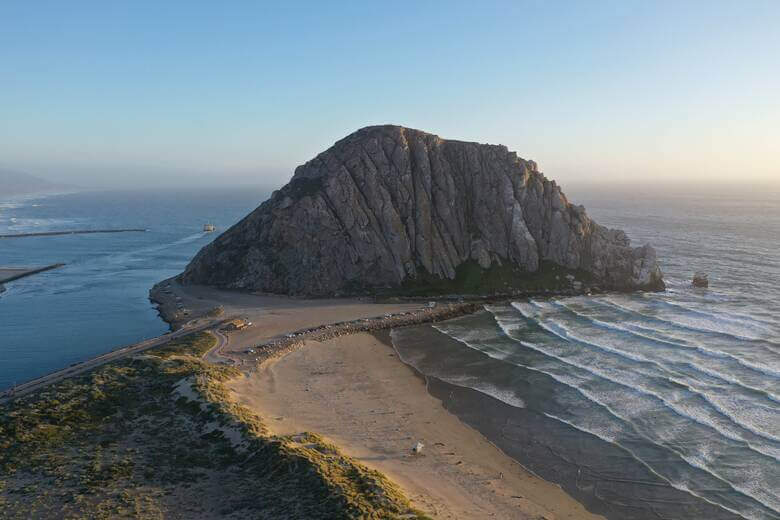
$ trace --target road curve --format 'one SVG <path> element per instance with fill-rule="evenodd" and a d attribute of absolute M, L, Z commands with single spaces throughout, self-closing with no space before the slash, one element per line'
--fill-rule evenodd
<path fill-rule="evenodd" d="M 212 363 L 235 364 L 236 362 L 234 359 L 222 354 L 222 349 L 229 343 L 229 337 L 216 327 L 209 331 L 217 340 L 216 345 L 207 351 L 203 356 L 204 360 Z"/>

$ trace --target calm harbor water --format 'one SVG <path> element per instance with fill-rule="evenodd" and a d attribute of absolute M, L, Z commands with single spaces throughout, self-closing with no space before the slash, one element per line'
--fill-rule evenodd
<path fill-rule="evenodd" d="M 120 346 L 162 334 L 168 329 L 148 299 L 148 291 L 154 283 L 179 273 L 196 251 L 216 236 L 201 232 L 205 222 L 213 222 L 222 231 L 237 221 L 264 200 L 268 193 L 255 189 L 179 192 L 87 192 L 38 198 L 0 200 L 0 234 L 72 229 L 147 228 L 149 232 L 18 238 L 0 240 L 0 266 L 29 266 L 65 262 L 65 267 L 6 284 L 7 291 L 0 294 L 0 390 Z"/>

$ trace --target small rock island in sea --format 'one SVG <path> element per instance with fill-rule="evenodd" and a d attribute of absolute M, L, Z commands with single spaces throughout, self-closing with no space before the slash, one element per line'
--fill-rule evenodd
<path fill-rule="evenodd" d="M 632 248 L 624 231 L 608 229 L 590 220 L 582 206 L 571 205 L 557 184 L 540 173 L 535 162 L 520 158 L 504 146 L 442 139 L 436 135 L 399 126 L 385 125 L 359 129 L 296 170 L 291 181 L 238 223 L 200 251 L 179 278 L 184 283 L 303 296 L 331 296 L 367 294 L 484 293 L 509 293 L 523 289 L 556 287 L 576 276 L 582 291 L 595 287 L 604 290 L 664 290 L 664 284 L 654 249 L 648 245 Z"/>

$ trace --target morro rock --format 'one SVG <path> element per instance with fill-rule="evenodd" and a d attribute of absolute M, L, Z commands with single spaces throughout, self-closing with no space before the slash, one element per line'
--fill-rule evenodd
<path fill-rule="evenodd" d="M 531 281 L 551 284 L 570 273 L 590 285 L 609 290 L 662 290 L 664 285 L 652 246 L 632 248 L 624 232 L 605 228 L 590 220 L 583 207 L 570 204 L 558 185 L 539 172 L 535 162 L 522 159 L 503 146 L 448 140 L 418 130 L 388 125 L 363 128 L 343 139 L 307 163 L 297 168 L 291 181 L 196 255 L 179 279 L 183 282 L 274 293 L 314 296 L 363 294 L 384 290 L 432 286 L 460 289 L 459 282 L 491 279 L 491 291 L 524 287 Z M 486 276 L 500 271 L 500 278 Z"/>

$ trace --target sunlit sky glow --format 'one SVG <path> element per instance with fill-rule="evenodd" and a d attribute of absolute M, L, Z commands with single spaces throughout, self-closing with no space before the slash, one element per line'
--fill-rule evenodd
<path fill-rule="evenodd" d="M 370 124 L 393 123 L 431 131 L 443 137 L 504 144 L 522 156 L 536 160 L 544 172 L 562 183 L 595 181 L 648 182 L 662 181 L 766 183 L 780 180 L 780 1 L 456 2 L 271 2 L 126 1 L 37 2 L 6 0 L 0 3 L 0 165 L 55 180 L 108 187 L 229 181 L 275 186 L 287 181 L 294 168 L 351 131 Z"/>

